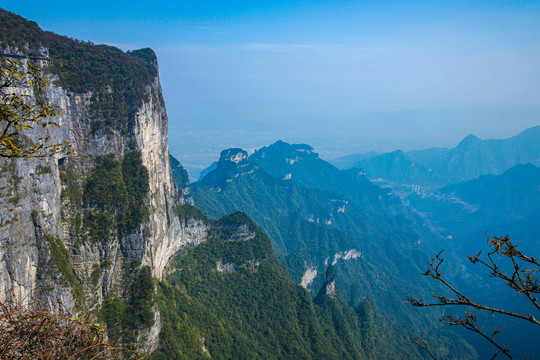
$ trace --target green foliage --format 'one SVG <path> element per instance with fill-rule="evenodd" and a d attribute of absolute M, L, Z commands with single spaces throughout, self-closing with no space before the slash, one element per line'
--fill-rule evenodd
<path fill-rule="evenodd" d="M 129 152 L 123 157 L 122 161 L 118 161 L 113 154 L 97 157 L 97 164 L 94 170 L 90 175 L 85 185 L 82 200 L 86 208 L 83 222 L 85 229 L 90 233 L 90 238 L 94 241 L 111 238 L 117 235 L 122 236 L 138 229 L 149 214 L 144 202 L 149 189 L 148 171 L 142 164 L 140 152 Z M 67 196 L 71 195 L 75 190 L 70 190 Z"/>
<path fill-rule="evenodd" d="M 153 82 L 157 75 L 156 57 L 151 49 L 143 49 L 125 53 L 117 48 L 80 41 L 41 30 L 37 24 L 7 11 L 0 9 L 0 48 L 5 48 L 14 46 L 31 57 L 44 58 L 39 51 L 39 47 L 47 47 L 52 60 L 49 64 L 48 70 L 59 77 L 58 84 L 67 90 L 77 93 L 85 93 L 89 91 L 93 92 L 91 109 L 94 121 L 93 128 L 96 133 L 100 131 L 107 132 L 110 128 L 126 133 L 132 132 L 136 112 L 147 96 L 147 87 Z M 159 103 L 163 101 L 159 96 L 154 95 Z"/>
<path fill-rule="evenodd" d="M 108 298 L 103 302 L 102 307 L 100 313 L 100 318 L 107 326 L 108 332 L 110 337 L 113 342 L 119 342 L 121 339 L 124 326 L 124 320 L 123 318 L 126 311 L 126 305 L 121 301 L 117 299 L 112 298 Z"/>
<path fill-rule="evenodd" d="M 62 185 L 61 199 L 69 199 L 71 205 L 77 205 L 82 204 L 83 190 L 78 184 L 78 174 L 75 174 L 73 168 L 69 167 L 60 166 L 59 175 Z"/>
<path fill-rule="evenodd" d="M 316 291 L 323 282 L 326 265 L 335 261 L 335 268 L 338 275 L 336 282 L 342 296 L 349 305 L 353 306 L 366 297 L 373 299 L 375 308 L 384 315 L 377 325 L 378 329 L 392 329 L 394 335 L 410 331 L 404 326 L 411 326 L 423 329 L 429 328 L 431 333 L 439 336 L 439 343 L 448 348 L 461 344 L 458 335 L 443 331 L 436 320 L 436 310 L 419 315 L 399 304 L 405 292 L 418 291 L 427 297 L 427 282 L 415 272 L 424 268 L 423 259 L 428 258 L 440 242 L 439 238 L 422 226 L 422 220 L 408 211 L 398 199 L 353 174 L 341 172 L 319 158 L 306 147 L 278 143 L 273 149 L 264 148 L 256 152 L 250 159 L 251 163 L 235 165 L 218 163 L 216 169 L 208 174 L 200 181 L 191 185 L 194 201 L 206 214 L 216 217 L 239 210 L 246 212 L 271 237 L 274 247 L 287 266 L 292 277 L 299 282 L 307 269 L 315 263 L 318 274 L 310 288 Z M 346 260 L 337 256 L 353 249 L 360 253 L 360 257 Z M 391 349 L 399 349 L 401 344 L 389 341 L 387 345 Z M 291 180 L 283 180 L 283 173 L 292 173 Z M 455 358 L 467 355 L 463 352 L 453 351 Z"/>
<path fill-rule="evenodd" d="M 154 283 L 151 274 L 151 270 L 149 266 L 144 266 L 134 278 L 130 287 L 130 300 L 128 306 L 128 311 L 126 319 L 126 322 L 130 328 L 134 329 L 142 327 L 149 327 L 154 324 L 154 317 L 151 308 L 154 295 Z"/>
<path fill-rule="evenodd" d="M 85 212 L 83 223 L 84 228 L 89 232 L 91 240 L 96 242 L 104 239 L 108 239 L 116 237 L 116 223 L 114 217 L 106 213 L 102 213 L 90 210 L 91 211 Z"/>
<path fill-rule="evenodd" d="M 106 324 L 112 339 L 116 342 L 120 342 L 126 345 L 132 345 L 135 343 L 138 330 L 152 326 L 154 323 L 154 315 L 152 311 L 152 306 L 154 299 L 155 286 L 151 275 L 151 271 L 150 267 L 146 266 L 140 269 L 133 279 L 130 285 L 126 303 L 118 299 L 110 298 L 104 301 L 99 316 L 101 320 Z"/>
<path fill-rule="evenodd" d="M 170 161 L 171 167 L 172 175 L 177 184 L 180 189 L 183 189 L 189 186 L 189 177 L 188 173 L 176 158 L 169 154 Z"/>
<path fill-rule="evenodd" d="M 84 304 L 84 295 L 81 283 L 78 280 L 74 272 L 69 259 L 69 254 L 63 243 L 60 239 L 49 234 L 45 234 L 44 237 L 48 244 L 50 254 L 49 265 L 53 267 L 60 275 L 59 280 L 62 284 L 71 289 L 75 298 L 80 302 Z"/>
<path fill-rule="evenodd" d="M 121 204 L 123 205 L 118 218 L 119 226 L 119 233 L 124 235 L 138 228 L 148 216 L 148 211 L 144 202 L 149 189 L 149 179 L 148 170 L 142 164 L 141 156 L 140 152 L 133 152 L 125 154 L 122 163 L 122 176 L 124 180 L 125 192 L 125 198 Z"/>
<path fill-rule="evenodd" d="M 97 158 L 97 166 L 89 177 L 85 187 L 83 199 L 84 203 L 93 207 L 98 207 L 102 209 L 109 209 L 114 208 L 123 202 L 126 196 L 124 180 L 122 174 L 121 163 L 115 159 L 113 154 L 108 155 Z"/>
<path fill-rule="evenodd" d="M 8 203 L 14 206 L 15 206 L 19 203 L 20 199 L 20 197 L 18 196 L 14 196 L 8 199 Z"/>
<path fill-rule="evenodd" d="M 196 207 L 186 202 L 185 203 L 175 206 L 173 210 L 175 215 L 177 216 L 185 222 L 186 222 L 190 219 L 200 220 L 206 222 L 206 216 Z"/>
<path fill-rule="evenodd" d="M 52 174 L 52 171 L 50 166 L 38 164 L 36 167 L 36 173 L 37 175 Z"/>
<path fill-rule="evenodd" d="M 239 212 L 213 223 L 209 231 L 209 240 L 196 247 L 185 248 L 174 261 L 173 265 L 176 270 L 158 287 L 158 299 L 162 316 L 163 326 L 158 350 L 152 355 L 152 359 L 204 359 L 210 356 L 215 359 L 231 359 L 235 358 L 256 359 L 364 359 L 359 340 L 354 338 L 355 345 L 349 346 L 343 343 L 332 322 L 321 319 L 317 309 L 304 289 L 293 283 L 284 268 L 273 253 L 270 241 L 245 214 Z M 239 239 L 235 236 L 240 228 L 255 235 Z M 233 265 L 235 271 L 218 270 L 218 263 Z M 357 320 L 350 325 L 358 332 Z M 208 350 L 208 354 L 202 350 L 203 345 Z M 345 327 L 343 335 L 351 328 Z M 346 322 L 352 319 L 342 319 Z"/>
<path fill-rule="evenodd" d="M 91 283 L 93 286 L 97 286 L 98 283 L 102 272 L 101 266 L 97 264 L 94 264 L 92 268 L 92 272 L 90 277 Z"/>
<path fill-rule="evenodd" d="M 48 84 L 46 80 L 42 75 L 38 65 L 28 62 L 24 65 L 17 61 L 3 57 L 0 60 L 0 157 L 9 158 L 42 158 L 50 156 L 56 153 L 71 153 L 68 143 L 60 144 L 50 144 L 49 126 L 59 127 L 54 118 L 61 115 L 59 107 L 54 105 L 48 105 L 41 93 Z M 44 128 L 46 134 L 34 142 L 25 134 L 37 126 Z M 26 89 L 33 88 L 35 96 L 15 92 L 13 89 Z"/>

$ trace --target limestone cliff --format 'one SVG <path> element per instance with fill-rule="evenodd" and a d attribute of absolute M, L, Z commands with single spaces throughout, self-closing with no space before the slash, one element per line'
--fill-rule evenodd
<path fill-rule="evenodd" d="M 148 49 L 125 53 L 117 49 L 80 42 L 43 31 L 34 24 L 1 9 L 0 55 L 20 61 L 24 65 L 28 61 L 38 62 L 55 82 L 38 95 L 33 89 L 12 89 L 20 93 L 42 97 L 61 108 L 64 115 L 56 120 L 61 127 L 48 131 L 53 141 L 70 143 L 75 154 L 64 157 L 52 157 L 44 160 L 30 159 L 0 160 L 0 301 L 12 296 L 45 301 L 51 308 L 72 311 L 74 306 L 89 310 L 99 310 L 105 298 L 126 299 L 130 281 L 144 266 L 149 266 L 154 277 L 161 278 L 171 256 L 184 245 L 201 243 L 206 238 L 206 226 L 201 222 L 192 218 L 181 219 L 175 215 L 176 208 L 185 201 L 172 180 L 168 151 L 167 118 L 159 81 L 155 55 Z M 155 308 L 152 328 L 139 333 L 139 342 L 150 351 L 156 343 L 160 325 L 159 315 Z M 46 128 L 37 127 L 26 134 L 35 141 L 42 136 Z M 122 78 L 114 71 L 126 64 L 126 71 L 121 72 Z M 83 78 L 85 71 L 96 76 Z"/>

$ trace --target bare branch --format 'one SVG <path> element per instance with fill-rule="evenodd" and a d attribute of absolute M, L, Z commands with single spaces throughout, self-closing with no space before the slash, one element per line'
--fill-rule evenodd
<path fill-rule="evenodd" d="M 475 315 L 468 309 L 467 309 L 463 317 L 458 316 L 453 314 L 447 315 L 443 314 L 440 319 L 441 322 L 448 324 L 452 326 L 460 326 L 466 329 L 474 332 L 480 335 L 495 346 L 497 347 L 498 351 L 492 358 L 495 358 L 498 354 L 502 353 L 510 359 L 514 359 L 509 353 L 510 349 L 508 349 L 506 345 L 501 345 L 495 340 L 495 336 L 500 333 L 500 328 L 496 328 L 490 336 L 478 328 L 476 324 L 477 319 Z"/>
<path fill-rule="evenodd" d="M 26 360 L 35 359 L 39 360 L 52 359 L 98 359 L 102 360 L 117 359 L 138 359 L 139 355 L 133 351 L 111 345 L 106 342 L 107 335 L 104 330 L 90 321 L 90 315 L 87 314 L 81 317 L 73 317 L 66 313 L 55 313 L 42 309 L 36 304 L 26 304 L 25 299 L 19 301 L 15 299 L 0 303 L 0 358 L 7 360 L 17 359 Z"/>
<path fill-rule="evenodd" d="M 420 338 L 414 338 L 412 343 L 406 340 L 402 337 L 401 336 L 399 337 L 401 341 L 410 346 L 426 351 L 430 356 L 433 360 L 437 360 L 437 359 L 431 351 L 427 342 L 425 341 L 424 336 L 424 332 L 421 332 Z"/>
<path fill-rule="evenodd" d="M 470 262 L 474 264 L 480 264 L 489 270 L 491 277 L 501 279 L 505 285 L 514 290 L 517 296 L 522 294 L 540 311 L 540 305 L 536 296 L 540 293 L 540 282 L 538 275 L 540 264 L 538 260 L 523 253 L 512 243 L 507 235 L 503 237 L 491 237 L 486 234 L 487 243 L 490 249 L 485 258 L 481 257 L 481 252 L 474 256 L 468 256 Z M 496 347 L 497 351 L 492 358 L 502 354 L 511 359 L 510 350 L 506 345 L 502 345 L 495 340 L 495 336 L 501 332 L 498 327 L 489 335 L 477 327 L 476 323 L 477 317 L 471 312 L 471 308 L 488 312 L 501 314 L 530 322 L 536 325 L 540 324 L 533 314 L 523 314 L 478 303 L 474 301 L 443 278 L 440 272 L 440 267 L 444 260 L 441 255 L 442 251 L 430 259 L 427 270 L 422 275 L 433 277 L 453 293 L 453 297 L 432 293 L 432 297 L 437 301 L 432 303 L 425 302 L 423 298 L 417 299 L 406 294 L 406 301 L 416 307 L 449 306 L 454 305 L 467 307 L 463 317 L 442 314 L 440 321 L 453 326 L 459 326 L 480 335 Z M 414 344 L 408 344 L 427 351 L 431 354 L 427 345 L 422 337 L 414 340 Z M 507 267 L 513 269 L 509 275 L 503 271 L 506 265 L 501 268 L 501 261 L 507 260 Z"/>

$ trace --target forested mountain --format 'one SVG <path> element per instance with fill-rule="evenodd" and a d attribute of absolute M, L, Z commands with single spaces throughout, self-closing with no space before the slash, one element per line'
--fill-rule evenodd
<path fill-rule="evenodd" d="M 381 178 L 397 184 L 421 185 L 433 188 L 475 179 L 482 175 L 491 174 L 498 175 L 515 165 L 529 163 L 540 166 L 540 125 L 526 130 L 516 136 L 502 140 L 482 140 L 473 135 L 469 135 L 454 148 L 434 148 L 404 153 L 400 151 L 374 156 L 356 162 L 351 166 L 363 170 L 368 178 L 372 179 Z"/>
<path fill-rule="evenodd" d="M 446 186 L 435 192 L 431 192 L 423 196 L 416 194 L 411 194 L 406 200 L 442 231 L 456 239 L 457 246 L 465 251 L 472 252 L 477 251 L 471 244 L 481 245 L 484 232 L 495 234 L 508 234 L 536 253 L 540 253 L 540 247 L 537 243 L 537 230 L 540 225 L 540 168 L 530 164 L 514 166 L 500 175 L 485 175 L 467 182 Z"/>
<path fill-rule="evenodd" d="M 380 154 L 374 151 L 370 151 L 370 152 L 362 154 L 352 154 L 344 156 L 330 160 L 330 163 L 339 169 L 347 169 L 352 168 L 355 163 L 359 161 L 377 156 Z"/>
<path fill-rule="evenodd" d="M 202 245 L 184 248 L 171 264 L 170 273 L 158 289 L 163 322 L 163 329 L 160 336 L 161 347 L 153 354 L 153 359 L 170 359 L 179 354 L 188 359 L 205 358 L 210 354 L 215 359 L 261 358 L 268 359 L 321 359 L 417 358 L 413 349 L 404 349 L 405 353 L 397 352 L 398 338 L 388 339 L 382 328 L 373 320 L 374 315 L 367 304 L 362 306 L 363 311 L 357 313 L 343 301 L 332 277 L 322 287 L 319 295 L 314 303 L 302 287 L 294 283 L 273 252 L 270 239 L 243 213 L 235 213 L 216 221 L 210 221 L 209 239 Z"/>
<path fill-rule="evenodd" d="M 27 86 L 16 89 L 33 101 L 43 101 L 60 107 L 64 117 L 55 119 L 60 126 L 49 133 L 41 126 L 26 130 L 24 141 L 37 141 L 48 134 L 55 143 L 70 143 L 75 154 L 41 159 L 0 158 L 0 301 L 26 299 L 50 310 L 66 313 L 74 320 L 88 312 L 91 320 L 107 327 L 109 341 L 135 350 L 157 359 L 211 358 L 216 359 L 256 358 L 275 359 L 353 359 L 419 357 L 417 351 L 402 344 L 395 333 L 386 332 L 367 301 L 359 302 L 356 311 L 344 301 L 332 275 L 318 285 L 322 290 L 314 303 L 305 289 L 295 284 L 273 251 L 270 240 L 245 214 L 236 213 L 219 220 L 209 220 L 196 208 L 188 204 L 177 187 L 186 188 L 188 184 L 186 170 L 168 154 L 167 117 L 159 82 L 156 56 L 150 49 L 127 52 L 108 46 L 83 42 L 43 31 L 35 24 L 0 8 L 0 60 L 18 60 L 22 75 L 28 62 L 34 62 L 55 82 L 42 89 Z M 241 165 L 242 157 L 234 159 Z"/>
<path fill-rule="evenodd" d="M 443 246 L 432 233 L 422 226 L 422 220 L 408 212 L 396 197 L 389 195 L 387 190 L 380 189 L 355 172 L 342 172 L 322 160 L 306 145 L 294 145 L 278 142 L 273 145 L 260 149 L 248 159 L 247 153 L 240 149 L 229 149 L 222 152 L 216 169 L 190 187 L 194 203 L 213 218 L 240 210 L 249 215 L 270 237 L 279 256 L 296 282 L 311 290 L 314 296 L 324 282 L 326 267 L 331 264 L 336 268 L 336 282 L 345 300 L 353 306 L 370 298 L 375 309 L 382 312 L 394 331 L 409 332 L 400 326 L 406 325 L 421 328 L 429 328 L 440 336 L 442 330 L 433 323 L 435 311 L 418 313 L 400 303 L 406 291 L 429 295 L 425 292 L 431 285 L 420 275 L 427 261 L 438 246 Z M 449 353 L 462 356 L 469 350 L 453 335 L 445 334 L 454 340 L 440 346 L 454 349 Z"/>
<path fill-rule="evenodd" d="M 318 359 L 427 358 L 427 354 L 401 343 L 399 335 L 410 339 L 426 329 L 428 340 L 444 359 L 478 358 L 476 352 L 463 338 L 437 323 L 438 310 L 419 311 L 398 302 L 408 293 L 426 297 L 442 289 L 420 275 L 431 256 L 449 243 L 429 229 L 421 216 L 408 208 L 391 191 L 372 184 L 360 169 L 341 171 L 319 158 L 310 146 L 278 142 L 255 152 L 250 158 L 243 149 L 227 149 L 199 182 L 190 185 L 184 167 L 169 154 L 167 116 L 158 75 L 157 58 L 151 49 L 124 52 L 114 47 L 76 40 L 41 30 L 38 25 L 0 8 L 0 60 L 18 60 L 23 74 L 29 61 L 35 63 L 52 81 L 42 89 L 32 86 L 15 89 L 32 103 L 38 100 L 59 106 L 64 116 L 53 119 L 61 126 L 48 132 L 42 126 L 25 130 L 23 141 L 33 144 L 48 135 L 54 143 L 69 143 L 74 153 L 37 159 L 0 158 L 0 301 L 25 299 L 78 319 L 79 311 L 107 328 L 110 342 L 136 350 L 153 359 Z M 538 221 L 537 192 L 538 168 L 528 164 L 499 176 L 441 190 L 442 205 L 421 197 L 407 200 L 417 208 L 433 206 L 432 217 L 422 214 L 442 232 L 458 228 L 435 217 L 447 199 L 461 198 L 447 210 L 473 229 L 496 214 L 498 205 L 505 211 L 496 222 L 524 230 L 525 221 Z M 537 156 L 522 149 L 520 140 L 506 146 L 485 145 L 471 138 L 459 146 L 465 151 L 435 150 L 455 170 L 478 154 L 508 151 L 507 163 Z M 386 168 L 407 181 L 430 174 L 420 168 L 436 158 L 428 153 L 394 154 L 405 165 Z M 449 277 L 467 286 L 471 274 L 457 275 L 463 265 L 448 248 Z M 507 196 L 506 189 L 513 184 L 524 190 L 522 195 Z M 415 171 L 407 173 L 407 156 L 420 164 Z M 524 136 L 536 150 L 536 130 Z M 477 165 L 480 172 L 495 166 Z M 474 197 L 487 189 L 491 192 L 480 198 Z"/>

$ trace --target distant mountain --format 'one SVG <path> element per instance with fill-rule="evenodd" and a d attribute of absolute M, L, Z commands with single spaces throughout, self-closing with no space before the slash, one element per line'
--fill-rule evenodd
<path fill-rule="evenodd" d="M 516 136 L 502 140 L 482 140 L 471 134 L 464 139 L 453 149 L 438 148 L 402 153 L 397 152 L 385 154 L 355 162 L 353 166 L 362 169 L 369 179 L 382 178 L 397 184 L 417 184 L 433 188 L 475 179 L 482 175 L 491 174 L 497 175 L 517 164 L 531 163 L 540 167 L 540 125 L 526 130 Z"/>
<path fill-rule="evenodd" d="M 206 168 L 201 172 L 198 180 L 200 180 L 204 178 L 207 174 L 216 169 L 217 165 L 217 162 L 213 162 L 211 165 Z"/>
<path fill-rule="evenodd" d="M 352 168 L 355 162 L 361 161 L 378 155 L 380 154 L 376 152 L 372 151 L 364 154 L 353 154 L 344 156 L 330 160 L 329 162 L 337 168 L 341 170 L 348 169 Z"/>
<path fill-rule="evenodd" d="M 413 193 L 406 198 L 412 208 L 419 212 L 441 233 L 447 237 L 447 248 L 460 253 L 462 258 L 487 249 L 485 233 L 492 236 L 500 236 L 509 235 L 514 244 L 519 244 L 519 248 L 528 255 L 536 258 L 540 257 L 540 244 L 537 239 L 540 226 L 540 168 L 530 164 L 520 165 L 511 168 L 500 175 L 484 175 L 475 180 L 447 186 L 436 192 L 428 192 L 423 194 Z M 479 286 L 475 289 L 468 289 L 468 293 L 475 298 L 506 309 L 510 303 L 514 311 L 526 313 L 532 311 L 527 300 L 522 297 L 516 298 L 516 294 L 508 289 L 504 283 L 496 281 L 485 273 L 484 279 L 477 282 Z M 509 342 L 509 348 L 528 354 L 534 354 L 540 352 L 536 339 L 540 334 L 536 326 L 529 327 L 521 322 L 505 319 L 501 338 Z M 476 265 L 466 264 L 465 273 L 473 269 Z M 509 272 L 511 268 L 505 269 L 501 259 L 496 259 L 501 267 Z"/>
<path fill-rule="evenodd" d="M 382 179 L 389 180 L 401 184 L 411 184 L 432 185 L 440 183 L 441 179 L 431 170 L 422 165 L 413 163 L 409 156 L 398 150 L 398 151 L 387 153 L 356 162 L 354 165 L 355 168 L 360 168 L 365 174 L 369 174 L 369 179 Z"/>
<path fill-rule="evenodd" d="M 500 175 L 485 175 L 475 180 L 447 186 L 434 193 L 423 196 L 416 194 L 410 195 L 407 199 L 412 206 L 422 213 L 433 223 L 458 241 L 457 246 L 465 252 L 471 252 L 478 251 L 470 246 L 473 237 L 477 238 L 476 244 L 482 243 L 483 233 L 487 231 L 491 234 L 509 234 L 528 247 L 534 249 L 540 255 L 540 244 L 537 244 L 537 232 L 540 227 L 540 168 L 530 164 L 514 166 Z"/>
<path fill-rule="evenodd" d="M 372 211 L 380 210 L 381 200 L 392 200 L 383 194 L 389 192 L 373 185 L 362 173 L 341 171 L 329 163 L 321 159 L 318 154 L 314 152 L 311 146 L 303 144 L 288 144 L 282 141 L 277 141 L 276 143 L 258 150 L 249 157 L 250 161 L 279 179 L 286 180 L 291 180 L 295 183 L 310 189 L 318 189 L 341 194 L 356 200 L 363 201 L 366 208 L 370 206 Z"/>
<path fill-rule="evenodd" d="M 242 149 L 229 149 L 222 152 L 216 169 L 205 176 L 202 180 L 191 185 L 191 192 L 195 204 L 212 217 L 217 217 L 239 210 L 248 214 L 270 237 L 278 255 L 295 281 L 316 294 L 315 290 L 324 286 L 327 265 L 334 265 L 337 275 L 336 280 L 344 299 L 351 305 L 357 305 L 370 298 L 376 311 L 382 310 L 387 318 L 398 319 L 399 323 L 422 328 L 430 328 L 435 334 L 440 334 L 440 328 L 435 328 L 432 315 L 438 312 L 413 313 L 411 309 L 398 303 L 407 291 L 430 296 L 426 290 L 431 286 L 420 274 L 433 252 L 443 246 L 423 225 L 420 218 L 412 215 L 396 197 L 388 195 L 388 191 L 377 187 L 356 171 L 340 171 L 320 158 L 308 145 L 294 145 L 278 142 L 255 152 L 250 158 Z M 455 347 L 459 343 L 454 335 L 447 335 L 454 340 L 443 346 Z M 394 323 L 390 328 L 397 331 Z"/>

